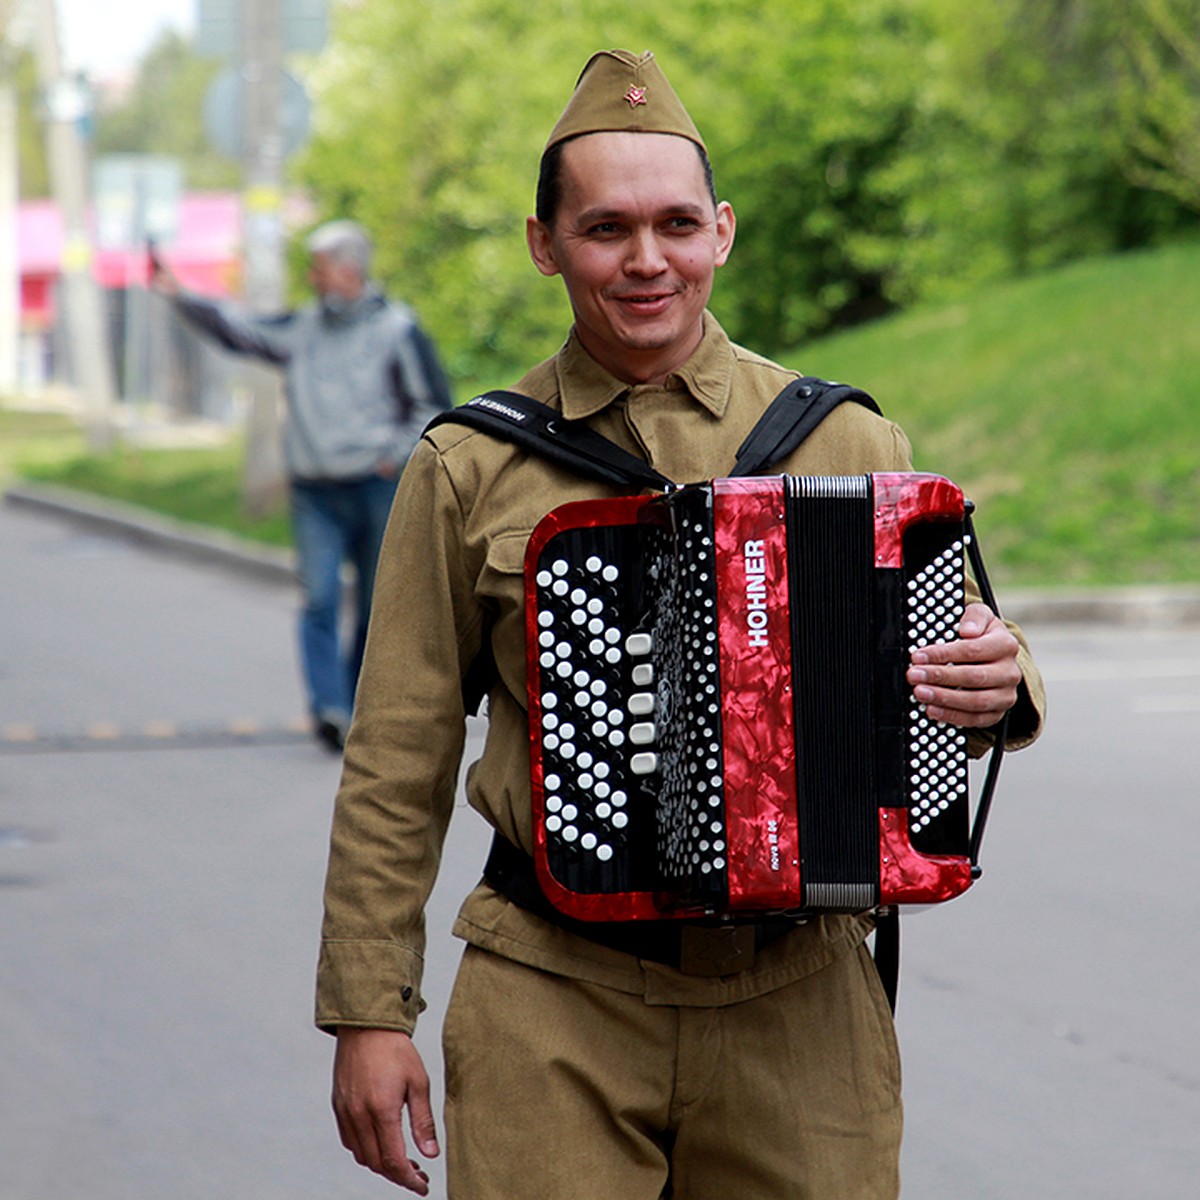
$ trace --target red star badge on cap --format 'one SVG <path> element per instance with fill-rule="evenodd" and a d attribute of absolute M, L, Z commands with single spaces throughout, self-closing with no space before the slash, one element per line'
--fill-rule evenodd
<path fill-rule="evenodd" d="M 630 105 L 632 109 L 647 103 L 645 87 L 631 85 L 628 91 L 623 97 Z"/>

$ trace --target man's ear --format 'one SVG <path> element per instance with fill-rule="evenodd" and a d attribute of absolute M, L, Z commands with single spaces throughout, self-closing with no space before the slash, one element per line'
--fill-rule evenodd
<path fill-rule="evenodd" d="M 527 240 L 530 255 L 536 267 L 543 275 L 552 276 L 561 273 L 554 252 L 552 234 L 550 228 L 534 216 L 529 216 L 527 220 L 526 228 Z"/>
<path fill-rule="evenodd" d="M 731 205 L 727 202 L 722 202 L 718 205 L 716 222 L 717 240 L 716 266 L 719 267 L 725 264 L 733 247 L 736 233 L 736 217 Z"/>

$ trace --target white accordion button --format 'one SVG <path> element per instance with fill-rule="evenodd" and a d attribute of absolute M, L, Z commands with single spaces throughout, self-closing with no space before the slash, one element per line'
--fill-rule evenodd
<path fill-rule="evenodd" d="M 648 745 L 654 742 L 656 735 L 656 725 L 652 722 L 638 722 L 630 727 L 629 734 L 630 741 L 636 745 Z"/>
<path fill-rule="evenodd" d="M 631 674 L 632 681 L 635 686 L 642 687 L 647 687 L 652 685 L 654 681 L 654 668 L 652 664 L 648 663 L 640 663 L 633 666 Z"/>
<path fill-rule="evenodd" d="M 625 641 L 625 651 L 632 656 L 645 656 L 651 653 L 653 646 L 652 634 L 644 633 L 631 634 Z"/>
<path fill-rule="evenodd" d="M 635 693 L 629 697 L 628 710 L 633 716 L 644 716 L 652 714 L 655 710 L 657 701 L 653 693 L 642 692 Z"/>
<path fill-rule="evenodd" d="M 633 755 L 630 762 L 630 769 L 634 775 L 649 775 L 658 770 L 658 755 L 648 752 L 642 752 Z"/>

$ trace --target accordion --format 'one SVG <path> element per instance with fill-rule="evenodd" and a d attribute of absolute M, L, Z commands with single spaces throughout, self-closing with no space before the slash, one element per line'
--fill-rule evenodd
<path fill-rule="evenodd" d="M 664 494 L 573 502 L 547 514 L 530 536 L 525 569 L 531 768 L 536 868 L 542 890 L 558 910 L 574 918 L 603 921 L 783 912 L 862 911 L 881 905 L 940 902 L 962 893 L 973 881 L 966 732 L 928 718 L 904 678 L 914 647 L 954 639 L 964 605 L 966 563 L 971 550 L 970 506 L 954 483 L 934 474 L 890 473 L 858 476 L 731 478 L 674 488 Z"/>

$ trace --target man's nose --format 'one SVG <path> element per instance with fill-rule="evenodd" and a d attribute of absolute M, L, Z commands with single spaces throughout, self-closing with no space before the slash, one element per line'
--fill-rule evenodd
<path fill-rule="evenodd" d="M 666 269 L 666 259 L 656 233 L 652 230 L 638 230 L 630 240 L 625 270 L 630 273 L 645 276 L 653 276 L 663 273 Z"/>

